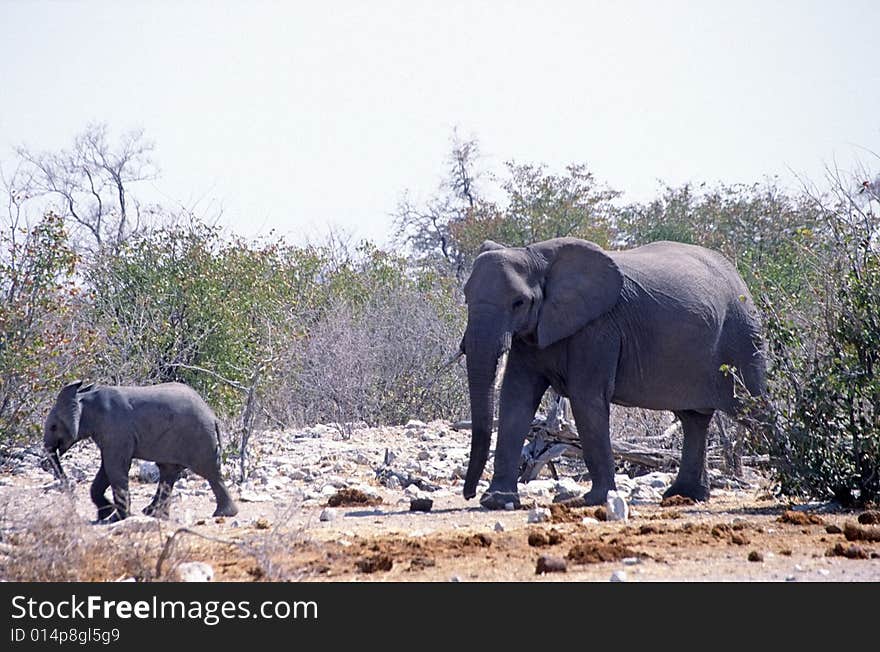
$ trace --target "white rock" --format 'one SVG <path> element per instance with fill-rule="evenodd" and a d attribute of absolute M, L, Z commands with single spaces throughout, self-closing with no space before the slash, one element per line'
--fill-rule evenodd
<path fill-rule="evenodd" d="M 174 571 L 174 576 L 177 582 L 209 582 L 213 580 L 214 574 L 214 570 L 209 564 L 202 562 L 185 562 L 177 565 Z"/>
<path fill-rule="evenodd" d="M 336 520 L 337 516 L 337 512 L 332 508 L 327 508 L 323 509 L 319 516 L 319 520 L 323 522 L 328 522 Z"/>
<path fill-rule="evenodd" d="M 405 425 L 404 428 L 408 430 L 417 429 L 423 429 L 427 427 L 426 423 L 422 421 L 414 419 L 410 419 Z"/>
<path fill-rule="evenodd" d="M 534 498 L 547 498 L 551 496 L 557 482 L 550 480 L 534 480 L 524 485 L 521 485 L 522 489 L 521 490 L 528 496 Z"/>
<path fill-rule="evenodd" d="M 426 461 L 430 459 L 431 457 L 430 453 L 426 451 L 422 450 L 423 451 L 419 451 L 417 455 L 417 459 L 421 461 Z"/>
<path fill-rule="evenodd" d="M 496 521 L 495 525 L 494 526 L 494 531 L 497 532 L 504 532 L 505 530 L 505 526 L 500 521 Z"/>
<path fill-rule="evenodd" d="M 597 524 L 599 523 L 598 519 L 597 519 L 593 517 L 584 517 L 581 522 L 585 525 L 590 525 Z"/>
<path fill-rule="evenodd" d="M 159 479 L 159 470 L 157 464 L 151 461 L 140 461 L 138 468 L 138 480 L 143 483 L 158 483 Z"/>
<path fill-rule="evenodd" d="M 610 582 L 627 582 L 627 575 L 625 571 L 619 570 L 618 571 L 614 571 L 610 578 Z"/>
<path fill-rule="evenodd" d="M 626 474 L 616 474 L 614 479 L 618 492 L 623 492 L 628 493 L 632 491 L 636 485 L 636 481 L 631 478 Z"/>
<path fill-rule="evenodd" d="M 129 534 L 151 532 L 158 532 L 160 525 L 160 521 L 152 517 L 139 515 L 137 516 L 131 516 L 123 520 L 107 525 L 107 532 L 113 535 Z"/>
<path fill-rule="evenodd" d="M 788 575 L 785 577 L 785 581 L 788 582 L 793 582 L 797 581 L 797 577 L 794 575 Z"/>
<path fill-rule="evenodd" d="M 551 518 L 551 513 L 549 509 L 545 508 L 534 508 L 528 511 L 527 520 L 528 523 L 536 523 L 549 522 Z"/>
<path fill-rule="evenodd" d="M 287 477 L 291 480 L 300 480 L 300 481 L 304 480 L 311 479 L 309 474 L 304 471 L 300 469 L 294 469 L 287 474 Z"/>
<path fill-rule="evenodd" d="M 636 557 L 627 557 L 622 560 L 623 564 L 628 566 L 640 564 L 641 562 L 640 558 Z"/>
<path fill-rule="evenodd" d="M 663 472 L 655 471 L 633 479 L 637 485 L 646 486 L 663 491 L 670 486 L 673 480 L 673 474 Z"/>
<path fill-rule="evenodd" d="M 357 452 L 354 456 L 353 460 L 356 464 L 361 465 L 371 465 L 371 461 L 369 457 L 361 452 Z"/>
<path fill-rule="evenodd" d="M 397 476 L 392 476 L 384 483 L 388 489 L 396 490 L 401 488 L 401 482 Z"/>
<path fill-rule="evenodd" d="M 554 489 L 556 492 L 567 491 L 582 491 L 586 494 L 586 489 L 579 483 L 570 477 L 566 477 L 554 482 L 555 486 Z"/>
<path fill-rule="evenodd" d="M 830 576 L 830 571 L 826 569 L 817 569 L 817 573 L 822 576 L 826 578 L 829 574 Z"/>
<path fill-rule="evenodd" d="M 634 488 L 630 495 L 630 499 L 634 502 L 648 502 L 650 503 L 662 501 L 662 493 L 657 489 L 650 485 L 644 485 L 640 484 Z"/>
<path fill-rule="evenodd" d="M 243 502 L 269 502 L 273 499 L 269 494 L 245 489 L 240 492 L 239 499 Z"/>
<path fill-rule="evenodd" d="M 607 521 L 628 521 L 629 513 L 628 505 L 624 497 L 617 491 L 609 491 L 606 500 Z"/>
<path fill-rule="evenodd" d="M 414 484 L 409 484 L 404 491 L 406 495 L 414 497 L 419 497 L 423 492 L 418 486 Z"/>
<path fill-rule="evenodd" d="M 504 508 L 507 511 L 512 511 L 516 509 L 515 503 L 511 502 L 507 502 L 509 503 L 505 503 Z"/>

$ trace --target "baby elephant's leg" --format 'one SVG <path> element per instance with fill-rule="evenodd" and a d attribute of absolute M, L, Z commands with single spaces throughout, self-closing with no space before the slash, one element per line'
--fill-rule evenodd
<path fill-rule="evenodd" d="M 144 508 L 143 513 L 149 516 L 153 516 L 157 518 L 169 518 L 169 499 L 174 485 L 184 467 L 180 465 L 174 464 L 157 463 L 160 475 L 156 493 L 150 504 Z"/>
<path fill-rule="evenodd" d="M 110 484 L 102 461 L 99 469 L 92 483 L 90 492 L 92 501 L 97 506 L 97 521 L 101 521 L 108 518 L 113 513 L 113 504 L 107 500 L 105 493 Z"/>
<path fill-rule="evenodd" d="M 230 495 L 218 472 L 206 477 L 215 496 L 217 506 L 213 516 L 235 516 L 238 512 L 238 507 Z"/>
<path fill-rule="evenodd" d="M 217 506 L 213 516 L 235 516 L 238 512 L 238 508 L 234 501 L 231 497 L 221 477 L 219 460 L 215 463 L 213 459 L 210 463 L 195 464 L 189 467 L 193 471 L 208 481 L 215 496 Z"/>
<path fill-rule="evenodd" d="M 130 500 L 128 476 L 128 466 L 119 465 L 119 467 L 108 467 L 105 461 L 105 466 L 107 474 L 113 494 L 113 503 L 115 510 L 107 520 L 110 523 L 122 520 L 128 517 L 130 513 Z"/>

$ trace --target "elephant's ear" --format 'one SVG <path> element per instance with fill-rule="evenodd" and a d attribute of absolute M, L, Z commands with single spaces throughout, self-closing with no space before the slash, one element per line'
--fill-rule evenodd
<path fill-rule="evenodd" d="M 498 243 L 491 240 L 485 240 L 481 245 L 478 251 L 478 255 L 483 254 L 484 252 L 507 248 Z"/>
<path fill-rule="evenodd" d="M 543 348 L 575 333 L 591 321 L 610 310 L 618 301 L 624 278 L 616 263 L 599 246 L 587 241 L 571 238 L 560 238 L 535 245 L 530 248 L 544 256 L 548 263 L 544 284 L 544 299 L 538 319 L 537 338 L 539 347 Z"/>
<path fill-rule="evenodd" d="M 71 434 L 74 439 L 78 438 L 78 433 L 81 410 L 80 400 L 77 396 L 78 391 L 82 385 L 83 381 L 79 380 L 64 386 L 57 397 L 55 406 L 56 412 L 59 418 Z"/>

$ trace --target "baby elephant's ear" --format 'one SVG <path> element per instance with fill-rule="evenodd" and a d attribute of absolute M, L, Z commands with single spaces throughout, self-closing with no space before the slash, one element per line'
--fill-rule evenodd
<path fill-rule="evenodd" d="M 56 400 L 56 408 L 58 416 L 62 422 L 75 440 L 78 436 L 78 430 L 81 413 L 81 406 L 77 393 L 82 385 L 83 381 L 78 380 L 63 387 Z"/>
<path fill-rule="evenodd" d="M 573 238 L 561 238 L 536 244 L 530 247 L 543 255 L 548 264 L 544 282 L 544 299 L 538 319 L 537 334 L 539 348 L 544 348 L 564 338 L 571 336 L 590 322 L 608 311 L 617 303 L 623 285 L 623 277 L 617 265 L 604 250 L 594 243 Z"/>

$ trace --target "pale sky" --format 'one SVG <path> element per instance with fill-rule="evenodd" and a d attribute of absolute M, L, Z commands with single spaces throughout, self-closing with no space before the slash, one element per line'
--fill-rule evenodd
<path fill-rule="evenodd" d="M 770 174 L 792 180 L 791 170 L 818 182 L 826 163 L 849 167 L 858 159 L 880 169 L 880 162 L 867 151 L 880 152 L 880 1 L 595 1 L 275 2 L 45 2 L 0 0 L 0 160 L 8 161 L 16 144 L 39 150 L 66 147 L 88 122 L 107 122 L 114 133 L 141 126 L 154 141 L 161 177 L 150 186 L 169 203 L 198 204 L 208 213 L 222 207 L 224 225 L 247 237 L 275 230 L 294 241 L 321 236 L 331 224 L 359 236 L 385 242 L 395 207 L 405 189 L 424 199 L 435 189 L 442 173 L 453 129 L 480 142 L 486 168 L 499 170 L 504 161 L 543 162 L 558 171 L 567 163 L 584 162 L 603 181 L 635 201 L 655 196 L 659 182 L 755 182 Z"/>

